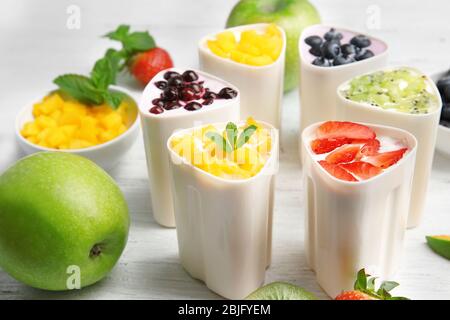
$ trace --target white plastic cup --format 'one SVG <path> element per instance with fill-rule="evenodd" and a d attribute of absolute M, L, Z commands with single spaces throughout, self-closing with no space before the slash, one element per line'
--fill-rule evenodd
<path fill-rule="evenodd" d="M 207 40 L 213 40 L 218 32 L 207 36 L 201 39 L 199 43 L 199 59 L 200 69 L 226 80 L 238 87 L 241 93 L 241 119 L 245 119 L 251 117 L 267 122 L 279 129 L 281 122 L 284 71 L 286 42 L 286 36 L 284 30 L 278 27 L 282 35 L 283 41 L 283 45 L 282 50 L 278 58 L 274 63 L 264 66 L 253 66 L 240 63 L 218 56 L 211 52 L 207 45 Z M 262 23 L 259 24 L 246 25 L 225 29 L 234 33 L 237 39 L 239 39 L 241 32 L 247 30 L 255 30 L 263 33 L 269 24 Z"/>
<path fill-rule="evenodd" d="M 410 210 L 408 221 L 408 228 L 413 228 L 419 225 L 422 218 L 426 202 L 428 183 L 431 171 L 438 127 L 442 104 L 439 93 L 433 81 L 427 77 L 427 79 L 433 92 L 437 96 L 438 106 L 426 114 L 413 114 L 398 112 L 394 110 L 385 110 L 378 107 L 352 101 L 345 98 L 342 93 L 343 89 L 347 87 L 350 80 L 340 85 L 337 91 L 337 106 L 338 120 L 355 121 L 364 121 L 372 123 L 391 126 L 403 129 L 413 134 L 416 138 L 418 142 L 418 147 L 416 165 L 414 175 L 413 186 Z M 416 69 L 408 67 L 390 67 L 381 70 L 390 70 L 407 68 L 416 72 L 423 73 Z"/>
<path fill-rule="evenodd" d="M 375 56 L 367 59 L 340 66 L 326 67 L 318 66 L 311 64 L 315 57 L 308 52 L 310 48 L 304 41 L 308 36 L 315 35 L 323 36 L 332 26 L 317 24 L 308 27 L 302 31 L 299 41 L 300 69 L 299 96 L 300 94 L 300 132 L 312 123 L 336 119 L 336 88 L 343 82 L 359 74 L 384 67 L 387 63 L 388 55 L 388 45 L 381 40 L 367 35 L 372 41 L 372 45 L 368 48 L 374 52 Z M 352 37 L 361 33 L 341 28 L 335 28 L 344 35 L 340 43 L 348 43 Z"/>
<path fill-rule="evenodd" d="M 242 299 L 261 286 L 264 282 L 266 268 L 270 265 L 272 240 L 272 224 L 275 174 L 278 164 L 278 132 L 269 124 L 257 121 L 272 132 L 272 149 L 271 154 L 265 165 L 258 174 L 251 178 L 242 180 L 233 180 L 217 177 L 194 166 L 171 149 L 171 135 L 167 144 L 171 159 L 172 185 L 180 259 L 184 268 L 191 276 L 204 282 L 209 289 L 226 298 L 233 299 Z M 191 132 L 197 128 L 191 128 L 175 134 Z M 224 128 L 226 124 L 214 124 L 218 128 Z"/>
<path fill-rule="evenodd" d="M 240 93 L 236 87 L 218 78 L 203 72 L 195 70 L 201 77 L 222 83 L 224 87 L 230 87 L 238 91 L 238 97 L 228 100 L 222 100 L 221 104 L 217 106 L 212 105 L 206 106 L 199 110 L 182 112 L 172 111 L 167 111 L 162 114 L 153 114 L 148 111 L 152 105 L 152 100 L 157 97 L 153 95 L 154 86 L 154 82 L 162 80 L 163 74 L 170 70 L 180 72 L 183 70 L 181 70 L 175 68 L 162 71 L 154 77 L 144 90 L 139 106 L 147 161 L 148 174 L 152 201 L 152 209 L 155 220 L 162 226 L 171 227 L 175 227 L 175 217 L 174 217 L 172 196 L 170 186 L 169 159 L 166 146 L 167 140 L 172 133 L 177 130 L 212 122 L 225 121 L 239 121 L 239 105 Z"/>
<path fill-rule="evenodd" d="M 314 158 L 314 154 L 310 147 L 310 143 L 322 122 L 308 126 L 302 133 L 304 164 L 303 174 L 305 202 L 305 246 L 308 263 L 315 272 L 318 283 L 330 297 L 335 298 L 342 290 L 352 290 L 357 271 L 363 268 L 383 279 L 387 279 L 393 274 L 400 259 L 407 221 L 417 142 L 413 135 L 401 129 L 377 125 L 366 125 L 375 131 L 377 136 L 384 135 L 400 140 L 410 149 L 400 161 L 377 176 L 367 180 L 356 182 L 343 181 L 331 176 Z"/>

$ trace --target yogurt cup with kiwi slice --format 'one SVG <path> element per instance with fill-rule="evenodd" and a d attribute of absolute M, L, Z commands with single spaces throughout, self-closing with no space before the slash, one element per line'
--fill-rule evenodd
<path fill-rule="evenodd" d="M 368 122 L 376 124 L 387 125 L 403 129 L 413 134 L 418 141 L 418 145 L 410 209 L 408 220 L 408 227 L 411 228 L 419 225 L 424 210 L 428 184 L 432 163 L 442 103 L 439 97 L 439 93 L 433 81 L 421 71 L 410 67 L 390 67 L 354 77 L 340 85 L 337 90 L 337 116 L 339 120 Z"/>

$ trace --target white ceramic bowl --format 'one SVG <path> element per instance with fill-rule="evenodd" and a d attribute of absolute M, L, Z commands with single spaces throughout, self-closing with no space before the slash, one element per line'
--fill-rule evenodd
<path fill-rule="evenodd" d="M 114 167 L 131 147 L 137 138 L 139 131 L 138 111 L 137 104 L 131 93 L 126 89 L 116 86 L 112 86 L 111 88 L 126 94 L 131 101 L 134 107 L 131 111 L 135 119 L 129 127 L 127 131 L 115 138 L 105 143 L 81 149 L 73 149 L 61 150 L 40 146 L 32 143 L 23 137 L 20 132 L 26 122 L 34 120 L 33 114 L 32 116 L 33 105 L 41 101 L 45 94 L 40 96 L 31 102 L 24 106 L 17 116 L 15 122 L 15 134 L 17 142 L 26 155 L 38 152 L 47 151 L 57 151 L 75 154 L 86 157 L 93 161 L 105 170 L 109 170 Z"/>
<path fill-rule="evenodd" d="M 436 144 L 436 150 L 441 154 L 450 158 L 450 128 L 448 128 L 442 125 L 438 125 L 438 130 Z M 449 71 L 447 70 L 432 75 L 431 78 L 435 83 Z"/>

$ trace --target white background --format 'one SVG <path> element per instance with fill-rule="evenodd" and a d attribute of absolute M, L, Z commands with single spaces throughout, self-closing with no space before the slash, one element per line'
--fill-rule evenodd
<path fill-rule="evenodd" d="M 96 59 L 100 57 L 111 42 L 99 37 L 122 23 L 131 24 L 135 30 L 148 29 L 156 38 L 158 45 L 169 50 L 177 67 L 197 67 L 197 41 L 204 35 L 222 29 L 235 0 L 143 0 L 139 1 L 85 0 L 60 1 L 40 0 L 2 0 L 2 12 L 0 20 L 0 173 L 22 155 L 14 142 L 13 126 L 16 113 L 27 103 L 44 95 L 52 86 L 51 81 L 57 75 L 68 72 L 87 73 Z M 124 161 L 111 173 L 124 192 L 129 203 L 132 221 L 128 246 L 113 272 L 104 281 L 83 290 L 63 293 L 46 292 L 29 288 L 15 281 L 0 270 L 0 299 L 35 298 L 79 298 L 90 299 L 113 298 L 170 298 L 219 298 L 201 283 L 189 277 L 178 262 L 176 236 L 176 230 L 159 227 L 152 218 L 143 145 L 141 137 Z M 390 63 L 415 66 L 430 74 L 450 67 L 450 26 L 448 19 L 450 4 L 448 0 L 425 1 L 421 0 L 344 0 L 314 0 L 324 22 L 370 33 L 387 41 L 391 48 Z M 274 227 L 273 264 L 267 273 L 266 282 L 279 280 L 292 282 L 314 292 L 321 298 L 327 298 L 315 282 L 314 274 L 307 267 L 303 250 L 303 228 L 301 171 L 297 154 L 298 118 L 298 94 L 294 92 L 285 96 L 284 102 L 281 165 L 277 183 Z M 421 227 L 407 231 L 405 251 L 402 265 L 394 279 L 402 284 L 396 293 L 415 299 L 450 299 L 450 262 L 430 252 L 425 243 L 425 234 L 450 234 L 450 160 L 436 154 L 429 191 L 425 218 Z M 71 5 L 78 5 L 81 10 L 81 30 L 66 29 L 67 9 Z M 368 30 L 368 10 L 380 9 L 380 30 Z"/>

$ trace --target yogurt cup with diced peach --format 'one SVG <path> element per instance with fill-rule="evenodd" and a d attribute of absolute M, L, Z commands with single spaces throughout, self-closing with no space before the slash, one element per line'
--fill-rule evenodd
<path fill-rule="evenodd" d="M 87 157 L 106 169 L 112 168 L 132 145 L 137 137 L 139 127 L 137 105 L 131 95 L 123 89 L 113 89 L 124 94 L 124 98 L 117 108 L 113 108 L 105 102 L 99 105 L 92 105 L 78 101 L 60 90 L 56 90 L 26 106 L 16 118 L 16 134 L 19 144 L 26 154 L 42 151 L 58 151 L 74 153 Z"/>

